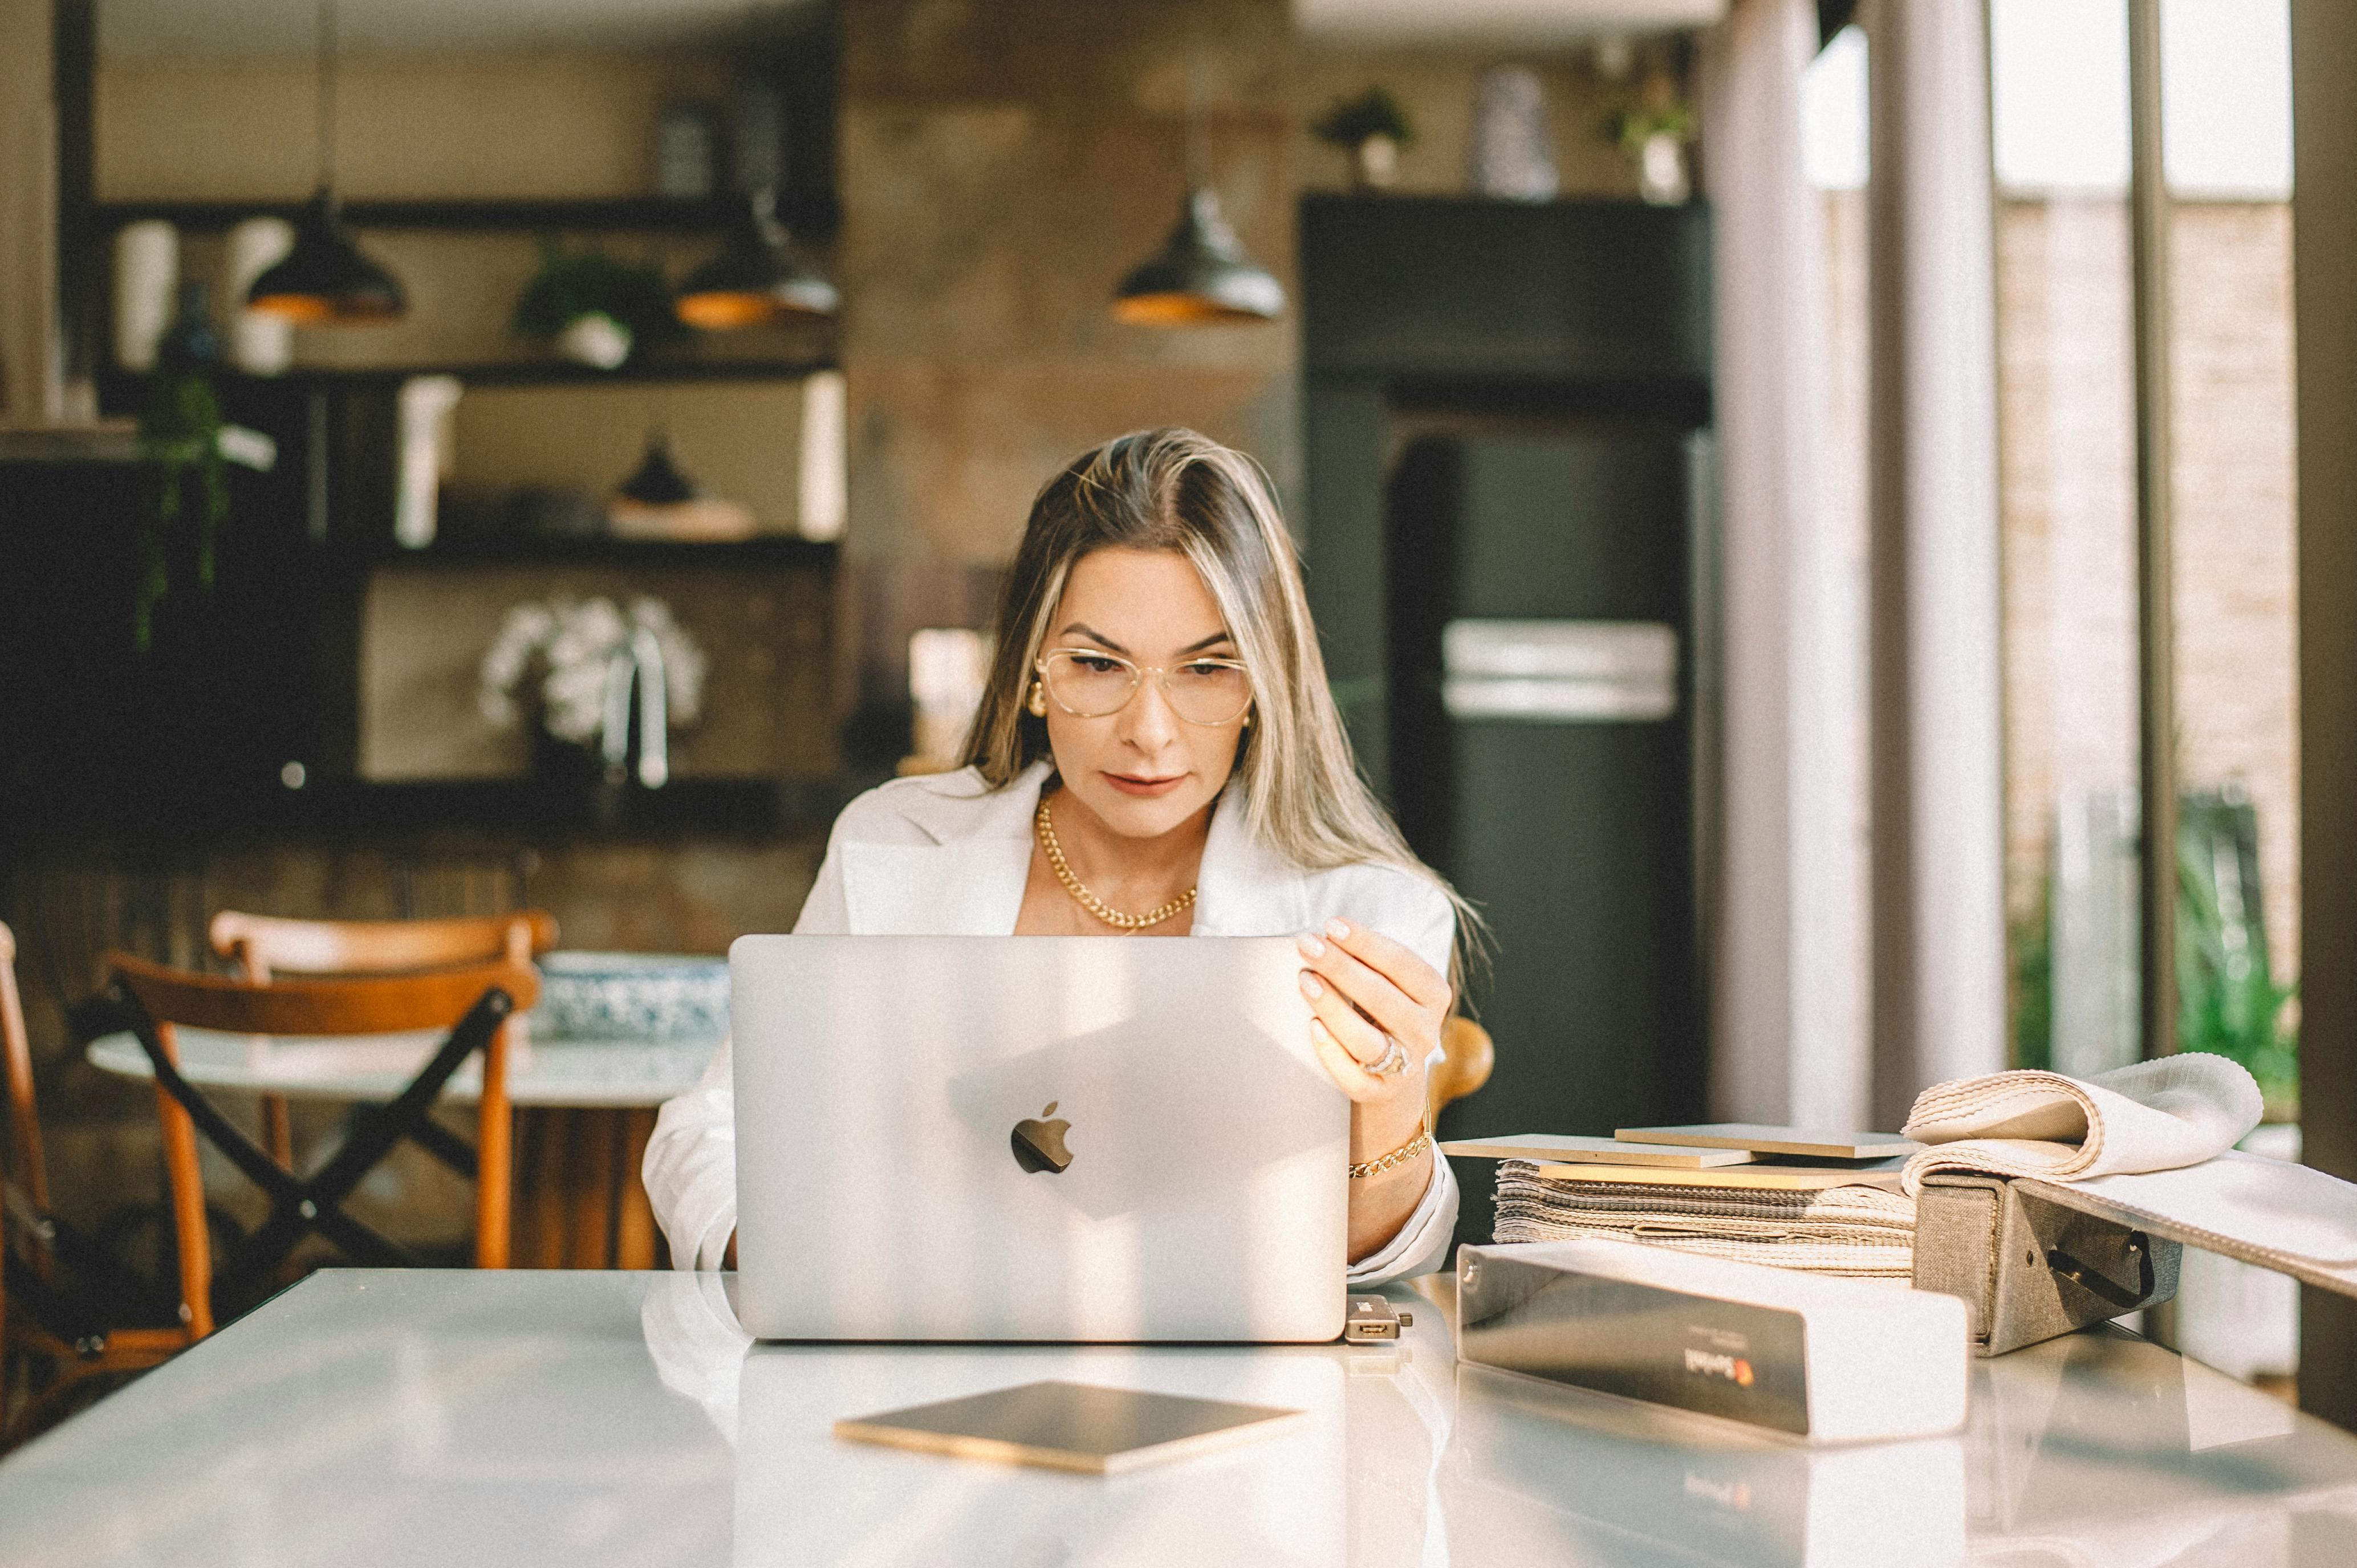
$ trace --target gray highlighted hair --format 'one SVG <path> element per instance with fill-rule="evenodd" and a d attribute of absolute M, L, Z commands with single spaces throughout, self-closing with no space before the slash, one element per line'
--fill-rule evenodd
<path fill-rule="evenodd" d="M 965 758 L 996 789 L 1049 753 L 1046 722 L 1028 713 L 1023 701 L 1073 565 L 1097 549 L 1168 550 L 1186 556 L 1212 595 L 1253 681 L 1254 722 L 1243 733 L 1228 797 L 1241 806 L 1250 836 L 1307 871 L 1374 863 L 1402 869 L 1433 883 L 1457 906 L 1457 940 L 1451 979 L 1459 988 L 1483 928 L 1476 911 L 1414 854 L 1361 776 L 1329 686 L 1296 553 L 1265 477 L 1252 458 L 1186 428 L 1165 428 L 1127 434 L 1085 453 L 1049 480 L 1037 495 L 999 606 L 989 680 L 965 746 Z"/>

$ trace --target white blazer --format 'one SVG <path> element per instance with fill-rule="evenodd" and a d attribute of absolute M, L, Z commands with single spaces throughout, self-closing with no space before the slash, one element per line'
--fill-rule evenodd
<path fill-rule="evenodd" d="M 1034 844 L 1032 821 L 1049 767 L 1043 760 L 996 791 L 974 769 L 891 781 L 854 800 L 837 818 L 819 875 L 794 928 L 800 934 L 1009 935 L 1015 930 Z M 1455 934 L 1454 908 L 1434 884 L 1400 868 L 1371 864 L 1305 873 L 1247 838 L 1239 814 L 1222 803 L 1214 809 L 1200 868 L 1192 934 L 1206 936 L 1294 936 L 1338 916 L 1365 924 L 1410 948 L 1445 975 Z M 724 1045 L 696 1087 L 663 1104 L 643 1160 L 642 1177 L 677 1267 L 717 1269 L 737 1220 L 732 1055 Z M 1444 1267 L 1459 1202 L 1447 1160 L 1436 1155 L 1427 1192 L 1394 1240 L 1348 1271 L 1355 1287 Z"/>

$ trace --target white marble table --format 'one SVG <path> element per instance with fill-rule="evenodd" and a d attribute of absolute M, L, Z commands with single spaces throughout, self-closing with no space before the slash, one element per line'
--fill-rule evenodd
<path fill-rule="evenodd" d="M 181 1071 L 200 1088 L 280 1094 L 291 1099 L 387 1100 L 399 1093 L 445 1037 L 440 1031 L 319 1039 L 280 1036 L 259 1042 L 252 1036 L 183 1026 L 176 1031 Z M 533 1038 L 510 1070 L 510 1099 L 515 1106 L 617 1109 L 654 1107 L 694 1085 L 717 1049 L 716 1041 L 583 1041 Z M 134 1036 L 124 1031 L 98 1037 L 87 1047 L 87 1059 L 103 1070 L 129 1078 L 151 1079 L 152 1068 Z M 470 1103 L 480 1096 L 480 1058 L 470 1058 L 449 1080 L 444 1098 Z"/>
<path fill-rule="evenodd" d="M 1401 1348 L 750 1347 L 735 1327 L 717 1275 L 324 1272 L 0 1464 L 0 1563 L 10 1564 L 1331 1564 L 1364 1568 L 1568 1563 L 1933 1564 L 1947 1562 L 2290 1568 L 2357 1562 L 2357 1440 L 2116 1330 L 2081 1335 L 1975 1367 L 1972 1424 L 1950 1439 L 1827 1450 L 1455 1364 L 1438 1311 L 1422 1311 Z M 1105 1480 L 840 1444 L 834 1419 L 1046 1376 L 1298 1405 L 1313 1415 L 1306 1430 L 1217 1455 Z"/>

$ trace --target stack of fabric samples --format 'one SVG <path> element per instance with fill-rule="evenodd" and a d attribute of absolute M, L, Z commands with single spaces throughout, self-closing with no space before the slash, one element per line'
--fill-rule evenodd
<path fill-rule="evenodd" d="M 1497 1159 L 1495 1238 L 1500 1243 L 1599 1237 L 1824 1274 L 1906 1282 L 1912 1272 L 1915 1200 L 1901 1188 L 1901 1165 L 1917 1145 L 1891 1134 L 1824 1134 L 1787 1127 L 1711 1125 L 1623 1130 L 1612 1139 L 1545 1134 L 1459 1141 L 1442 1145 L 1451 1155 Z"/>

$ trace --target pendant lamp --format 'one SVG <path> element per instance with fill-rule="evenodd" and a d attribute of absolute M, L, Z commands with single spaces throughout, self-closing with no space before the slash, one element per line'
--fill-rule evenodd
<path fill-rule="evenodd" d="M 1281 284 L 1246 253 L 1208 182 L 1198 120 L 1200 48 L 1189 49 L 1183 129 L 1189 187 L 1178 220 L 1161 250 L 1125 276 L 1110 306 L 1114 317 L 1124 324 L 1161 328 L 1269 321 L 1282 316 L 1286 299 Z"/>
<path fill-rule="evenodd" d="M 693 272 L 680 288 L 674 306 L 680 320 L 706 330 L 725 330 L 766 324 L 784 318 L 833 316 L 840 306 L 836 286 L 802 256 L 776 214 L 775 190 L 766 188 L 750 192 L 719 253 Z"/>
<path fill-rule="evenodd" d="M 638 468 L 618 489 L 617 495 L 646 506 L 673 505 L 696 499 L 697 492 L 693 483 L 680 471 L 670 451 L 666 433 L 658 429 L 650 432 L 647 446 Z"/>
<path fill-rule="evenodd" d="M 336 54 L 337 28 L 334 0 L 320 0 L 317 15 L 319 184 L 314 196 L 296 220 L 294 245 L 285 256 L 255 278 L 245 296 L 250 308 L 301 325 L 381 322 L 397 319 L 406 312 L 405 295 L 396 278 L 361 252 L 341 221 L 339 199 L 334 187 Z"/>
<path fill-rule="evenodd" d="M 1132 325 L 1165 328 L 1273 320 L 1283 314 L 1286 295 L 1280 283 L 1247 255 L 1222 213 L 1215 192 L 1200 187 L 1189 191 L 1179 221 L 1160 252 L 1130 273 L 1120 285 L 1111 310 L 1117 320 Z"/>

